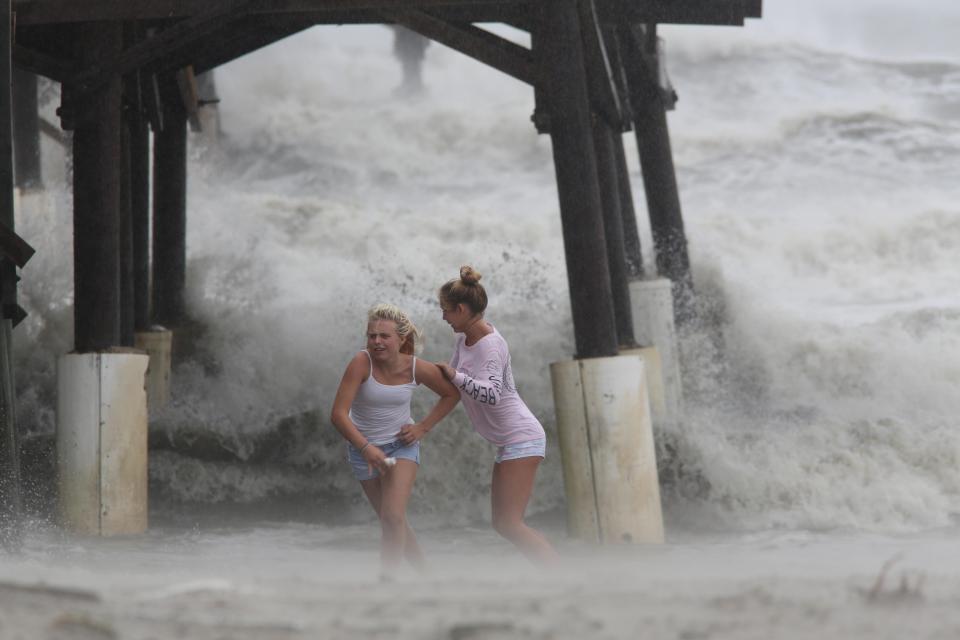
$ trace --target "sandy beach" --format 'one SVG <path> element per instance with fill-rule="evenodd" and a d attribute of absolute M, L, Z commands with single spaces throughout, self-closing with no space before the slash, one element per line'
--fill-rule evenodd
<path fill-rule="evenodd" d="M 595 547 L 564 539 L 559 529 L 548 529 L 564 555 L 561 567 L 543 572 L 528 565 L 492 533 L 481 529 L 437 529 L 421 532 L 431 567 L 426 575 L 407 574 L 388 584 L 378 580 L 377 532 L 373 523 L 336 528 L 295 522 L 222 529 L 156 529 L 146 536 L 126 539 L 67 539 L 53 530 L 34 531 L 21 554 L 0 556 L 0 636 L 3 640 L 124 638 L 269 639 L 332 638 L 676 638 L 681 640 L 775 638 L 955 638 L 960 632 L 960 564 L 954 530 L 909 537 L 796 533 L 757 534 L 730 539 L 686 539 L 659 546 Z"/>

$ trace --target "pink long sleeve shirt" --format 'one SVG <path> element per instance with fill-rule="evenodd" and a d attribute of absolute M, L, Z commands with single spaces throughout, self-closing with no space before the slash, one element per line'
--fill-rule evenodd
<path fill-rule="evenodd" d="M 457 334 L 455 348 L 449 364 L 457 371 L 452 383 L 459 389 L 464 408 L 477 432 L 494 445 L 501 446 L 531 441 L 545 437 L 544 429 L 517 393 L 512 374 L 508 344 L 495 327 L 493 332 L 483 337 L 471 346 L 467 346 L 465 334 Z"/>

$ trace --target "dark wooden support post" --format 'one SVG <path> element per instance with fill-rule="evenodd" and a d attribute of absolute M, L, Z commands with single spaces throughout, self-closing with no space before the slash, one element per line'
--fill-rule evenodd
<path fill-rule="evenodd" d="M 594 141 L 597 157 L 597 173 L 603 211 L 603 222 L 605 237 L 618 343 L 621 348 L 629 348 L 637 346 L 634 338 L 624 236 L 624 224 L 621 209 L 620 195 L 621 189 L 616 161 L 614 136 L 619 138 L 619 134 L 599 115 L 594 115 Z"/>
<path fill-rule="evenodd" d="M 42 179 L 40 145 L 40 129 L 38 109 L 37 76 L 33 73 L 20 69 L 13 69 L 13 105 L 15 176 L 16 186 L 22 189 L 42 189 Z"/>
<path fill-rule="evenodd" d="M 134 347 L 135 314 L 134 261 L 132 207 L 131 158 L 131 137 L 129 127 L 129 117 L 125 113 L 121 125 L 121 153 L 119 159 L 121 184 L 119 210 L 119 242 L 120 292 L 120 345 Z"/>
<path fill-rule="evenodd" d="M 163 121 L 162 129 L 155 132 L 154 143 L 153 275 L 153 318 L 155 322 L 168 328 L 180 326 L 185 319 L 186 233 L 187 139 L 187 115 L 177 93 L 175 80 L 171 77 L 164 92 Z"/>
<path fill-rule="evenodd" d="M 150 213 L 150 164 L 149 131 L 140 102 L 142 98 L 139 76 L 135 76 L 131 81 L 131 94 L 136 96 L 134 107 L 129 111 L 130 199 L 132 234 L 134 317 L 134 326 L 136 331 L 146 331 L 151 324 L 149 309 L 150 302 L 149 239 Z"/>
<path fill-rule="evenodd" d="M 604 57 L 604 69 L 608 77 L 608 83 L 612 88 L 609 93 L 616 96 L 617 118 L 608 121 L 615 123 L 612 140 L 612 148 L 617 171 L 617 183 L 619 190 L 619 200 L 627 275 L 629 281 L 643 278 L 643 262 L 629 173 L 625 155 L 622 132 L 630 130 L 633 119 L 632 108 L 629 97 L 629 85 L 623 63 L 623 45 L 617 25 L 597 26 L 598 41 L 602 42 Z"/>
<path fill-rule="evenodd" d="M 579 16 L 576 0 L 545 0 L 541 5 L 540 23 L 534 34 L 534 53 L 542 75 L 543 93 L 546 97 L 558 189 L 577 355 L 581 358 L 613 356 L 619 352 L 599 188 Z"/>
<path fill-rule="evenodd" d="M 616 163 L 614 137 L 619 135 L 628 120 L 624 112 L 624 103 L 620 96 L 622 92 L 611 64 L 611 51 L 597 14 L 595 0 L 577 0 L 583 46 L 588 92 L 593 113 L 592 123 L 598 182 L 603 212 L 604 230 L 618 343 L 622 349 L 636 347 L 633 332 L 632 313 L 628 283 L 623 223 L 620 201 L 620 185 Z"/>
<path fill-rule="evenodd" d="M 620 194 L 619 202 L 623 228 L 624 245 L 627 273 L 629 280 L 636 280 L 644 278 L 644 272 L 641 245 L 637 224 L 629 172 L 627 164 L 622 135 L 616 134 L 613 141 L 614 150 Z"/>
<path fill-rule="evenodd" d="M 121 102 L 121 81 L 119 76 L 114 76 L 94 90 L 79 96 L 75 104 L 76 127 L 73 139 L 74 166 L 75 340 L 77 352 L 102 351 L 120 344 L 120 208 Z M 120 25 L 88 23 L 79 26 L 78 52 L 87 66 L 105 65 L 120 55 L 122 48 Z"/>
<path fill-rule="evenodd" d="M 678 321 L 682 322 L 693 317 L 692 302 L 693 287 L 685 233 L 667 123 L 665 97 L 658 76 L 659 60 L 655 25 L 648 25 L 644 40 L 632 46 L 624 61 L 631 86 L 635 128 L 654 245 L 658 274 L 670 279 L 673 284 L 675 312 Z"/>
<path fill-rule="evenodd" d="M 17 547 L 21 539 L 21 499 L 18 431 L 15 416 L 15 398 L 13 390 L 13 370 L 11 365 L 12 347 L 11 321 L 0 313 L 0 547 L 9 549 Z M 11 83 L 11 53 L 12 41 L 11 18 L 11 0 L 0 0 L 0 222 L 12 231 L 14 227 L 13 192 L 13 143 Z M 0 282 L 4 289 L 2 297 L 6 304 L 10 296 L 7 286 L 15 283 L 15 267 L 8 259 L 0 260 Z"/>

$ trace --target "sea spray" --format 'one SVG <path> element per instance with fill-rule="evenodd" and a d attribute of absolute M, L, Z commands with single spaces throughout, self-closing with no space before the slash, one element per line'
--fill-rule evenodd
<path fill-rule="evenodd" d="M 669 65 L 682 100 L 669 118 L 702 318 L 680 334 L 686 408 L 682 423 L 658 434 L 668 529 L 856 529 L 902 531 L 942 526 L 960 511 L 960 438 L 956 429 L 960 306 L 954 257 L 960 238 L 959 188 L 953 176 L 960 131 L 949 117 L 960 103 L 960 64 L 946 60 L 892 60 L 825 46 L 807 34 L 792 44 L 745 36 L 736 46 L 691 28 L 687 36 L 668 35 Z M 238 61 L 217 72 L 225 135 L 218 148 L 203 148 L 191 139 L 187 295 L 194 351 L 173 371 L 174 402 L 152 418 L 152 493 L 162 504 L 291 501 L 325 505 L 331 522 L 363 502 L 327 416 L 343 367 L 363 344 L 363 313 L 374 302 L 389 301 L 406 308 L 427 333 L 425 360 L 445 360 L 453 341 L 435 303 L 435 289 L 467 262 L 481 270 L 492 294 L 488 317 L 510 342 L 519 391 L 548 429 L 548 459 L 538 477 L 531 513 L 563 506 L 547 366 L 575 352 L 550 145 L 528 122 L 533 105 L 530 89 L 441 47 L 428 48 L 425 99 L 398 103 L 390 92 L 399 79 L 386 30 L 319 28 Z M 41 250 L 24 274 L 21 299 L 32 315 L 18 331 L 18 389 L 22 425 L 29 434 L 53 433 L 54 359 L 72 348 L 71 202 L 61 159 L 61 178 L 50 173 L 48 205 L 21 210 L 17 228 Z M 492 453 L 458 410 L 427 437 L 411 510 L 452 524 L 486 519 Z M 625 136 L 648 268 L 652 258 L 635 147 Z M 415 415 L 428 411 L 432 394 L 425 390 L 415 397 Z"/>

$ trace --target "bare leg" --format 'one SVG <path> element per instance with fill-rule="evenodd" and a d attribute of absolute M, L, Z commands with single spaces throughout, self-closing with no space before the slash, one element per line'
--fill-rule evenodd
<path fill-rule="evenodd" d="M 415 478 L 417 469 L 416 463 L 402 459 L 397 461 L 397 465 L 379 478 L 379 496 L 371 496 L 372 491 L 367 491 L 372 481 L 363 482 L 364 489 L 379 515 L 382 529 L 381 548 L 381 564 L 384 574 L 388 576 L 396 572 L 401 559 L 404 555 L 413 556 L 411 563 L 422 564 L 422 556 L 406 520 L 406 508 Z M 413 542 L 412 547 L 408 550 L 408 533 Z"/>
<path fill-rule="evenodd" d="M 414 533 L 408 523 L 405 539 L 404 556 L 411 565 L 419 570 L 425 569 L 425 558 Z M 373 508 L 379 519 L 380 515 L 381 493 L 381 483 L 379 477 L 365 481 L 361 481 L 361 485 L 368 500 Z"/>
<path fill-rule="evenodd" d="M 501 535 L 513 543 L 532 561 L 540 565 L 551 565 L 557 562 L 558 556 L 553 547 L 541 533 L 530 527 L 523 520 L 525 510 L 532 492 L 535 475 L 541 459 L 537 457 L 527 457 L 500 462 L 494 465 L 491 489 L 492 515 L 493 527 Z"/>

